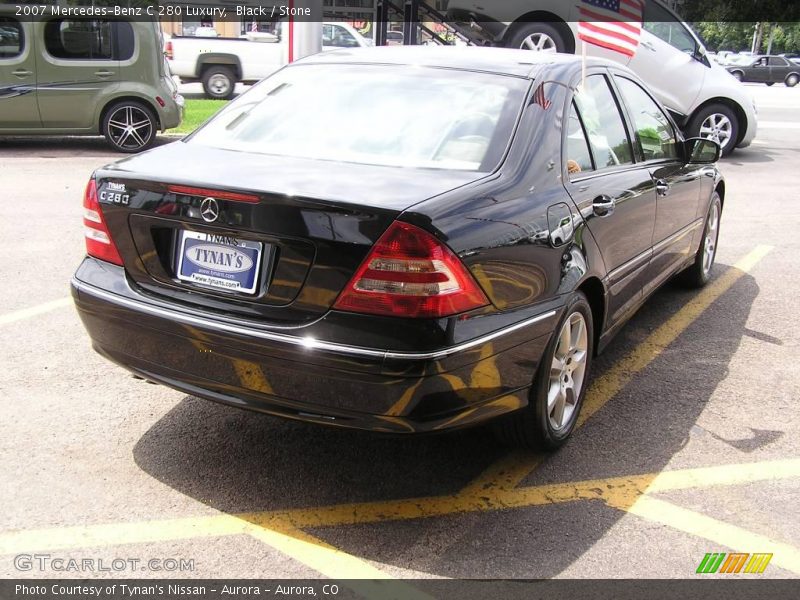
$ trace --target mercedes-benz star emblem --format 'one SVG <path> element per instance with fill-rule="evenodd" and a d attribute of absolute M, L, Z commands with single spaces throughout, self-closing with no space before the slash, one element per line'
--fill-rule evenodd
<path fill-rule="evenodd" d="M 202 217 L 205 222 L 211 223 L 217 220 L 220 214 L 219 206 L 217 202 L 214 198 L 208 197 L 203 200 L 200 208 Z"/>

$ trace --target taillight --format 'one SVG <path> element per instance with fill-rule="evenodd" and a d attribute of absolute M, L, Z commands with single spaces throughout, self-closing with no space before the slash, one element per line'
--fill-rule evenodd
<path fill-rule="evenodd" d="M 171 41 L 167 41 L 166 45 L 165 46 L 165 55 L 168 60 L 172 60 L 174 57 L 173 49 L 173 45 Z"/>
<path fill-rule="evenodd" d="M 86 187 L 83 204 L 84 208 L 84 225 L 85 239 L 87 252 L 90 256 L 122 266 L 123 262 L 108 230 L 98 199 L 96 181 L 92 177 Z"/>
<path fill-rule="evenodd" d="M 334 308 L 343 311 L 412 318 L 438 318 L 452 316 L 487 305 L 489 301 L 459 258 L 445 245 L 429 233 L 413 225 L 395 221 L 372 248 L 369 255 L 336 301 Z"/>

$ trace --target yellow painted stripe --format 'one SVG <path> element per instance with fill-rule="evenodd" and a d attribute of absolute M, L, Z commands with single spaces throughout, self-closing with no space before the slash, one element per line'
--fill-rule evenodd
<path fill-rule="evenodd" d="M 248 524 L 228 515 L 210 515 L 193 517 L 125 523 L 103 524 L 5 532 L 0 535 L 0 555 L 24 552 L 45 551 L 60 549 L 99 547 L 123 544 L 134 544 L 233 535 L 245 533 Z"/>
<path fill-rule="evenodd" d="M 751 549 L 768 550 L 774 555 L 772 561 L 783 568 L 800 575 L 800 549 L 793 546 L 744 529 L 742 528 L 678 506 L 666 501 L 648 496 L 641 496 L 632 504 L 627 506 L 624 504 L 615 507 L 643 518 L 739 551 L 746 551 Z M 763 558 L 754 564 L 752 558 L 744 572 L 759 572 Z"/>
<path fill-rule="evenodd" d="M 596 378 L 587 392 L 576 427 L 581 427 L 627 385 L 635 375 L 642 371 L 654 360 L 711 305 L 772 251 L 774 247 L 761 245 L 755 248 L 708 287 L 702 291 L 630 353 L 605 373 Z M 528 452 L 515 452 L 505 457 L 465 487 L 463 493 L 472 494 L 492 484 L 497 477 L 501 479 L 501 486 L 509 489 L 515 487 L 544 461 L 544 455 Z"/>
<path fill-rule="evenodd" d="M 800 478 L 800 459 L 711 467 L 537 486 L 505 490 L 494 487 L 481 496 L 446 496 L 339 505 L 317 508 L 262 512 L 116 524 L 106 524 L 0 533 L 0 554 L 89 547 L 251 533 L 250 525 L 279 531 L 403 520 L 473 512 L 492 511 L 583 500 L 603 500 L 619 508 L 633 505 L 647 492 L 734 485 L 759 481 Z"/>
<path fill-rule="evenodd" d="M 751 270 L 772 251 L 774 247 L 761 245 L 757 247 L 686 304 L 672 317 L 658 328 L 632 352 L 595 380 L 588 391 L 578 421 L 579 426 L 583 424 L 595 414 L 612 398 L 664 351 L 671 344 L 707 309 L 742 277 Z"/>
<path fill-rule="evenodd" d="M 387 574 L 365 561 L 343 552 L 311 535 L 293 528 L 287 528 L 283 530 L 271 529 L 258 526 L 249 526 L 248 533 L 254 538 L 259 540 L 306 565 L 329 578 L 344 579 L 386 579 L 390 578 Z"/>
<path fill-rule="evenodd" d="M 495 462 L 480 475 L 461 490 L 459 496 L 481 495 L 498 489 L 503 490 L 511 490 L 518 486 L 523 479 L 543 462 L 546 455 L 531 451 L 520 450 L 512 452 Z"/>
<path fill-rule="evenodd" d="M 27 319 L 47 313 L 57 309 L 66 307 L 72 305 L 72 299 L 67 297 L 41 304 L 28 308 L 15 311 L 0 315 L 0 325 L 5 325 Z"/>

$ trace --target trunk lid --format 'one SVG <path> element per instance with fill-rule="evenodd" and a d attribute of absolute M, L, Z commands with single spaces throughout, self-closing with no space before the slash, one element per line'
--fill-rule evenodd
<path fill-rule="evenodd" d="M 108 227 L 132 282 L 143 291 L 187 305 L 277 325 L 295 326 L 314 321 L 327 312 L 379 237 L 403 211 L 416 204 L 483 177 L 480 173 L 400 169 L 236 152 L 177 142 L 105 167 L 96 172 L 98 193 Z"/>

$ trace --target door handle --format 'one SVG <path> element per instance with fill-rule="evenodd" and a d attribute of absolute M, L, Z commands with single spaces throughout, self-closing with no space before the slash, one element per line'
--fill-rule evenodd
<path fill-rule="evenodd" d="M 658 195 L 664 197 L 668 196 L 670 192 L 671 186 L 667 181 L 663 180 L 658 180 L 656 183 L 656 190 Z"/>
<path fill-rule="evenodd" d="M 19 70 L 13 71 L 13 75 L 14 75 L 19 78 L 25 78 L 30 76 L 33 75 L 33 72 L 28 70 L 22 69 L 17 69 Z"/>
<path fill-rule="evenodd" d="M 93 73 L 97 76 L 102 78 L 106 78 L 114 75 L 115 73 L 111 71 L 106 70 L 103 70 Z"/>
<path fill-rule="evenodd" d="M 640 45 L 650 51 L 655 52 L 656 52 L 656 48 L 649 42 L 645 41 L 640 41 Z"/>
<path fill-rule="evenodd" d="M 616 204 L 616 199 L 603 195 L 593 199 L 593 211 L 595 215 L 601 218 L 611 216 L 614 212 Z"/>

